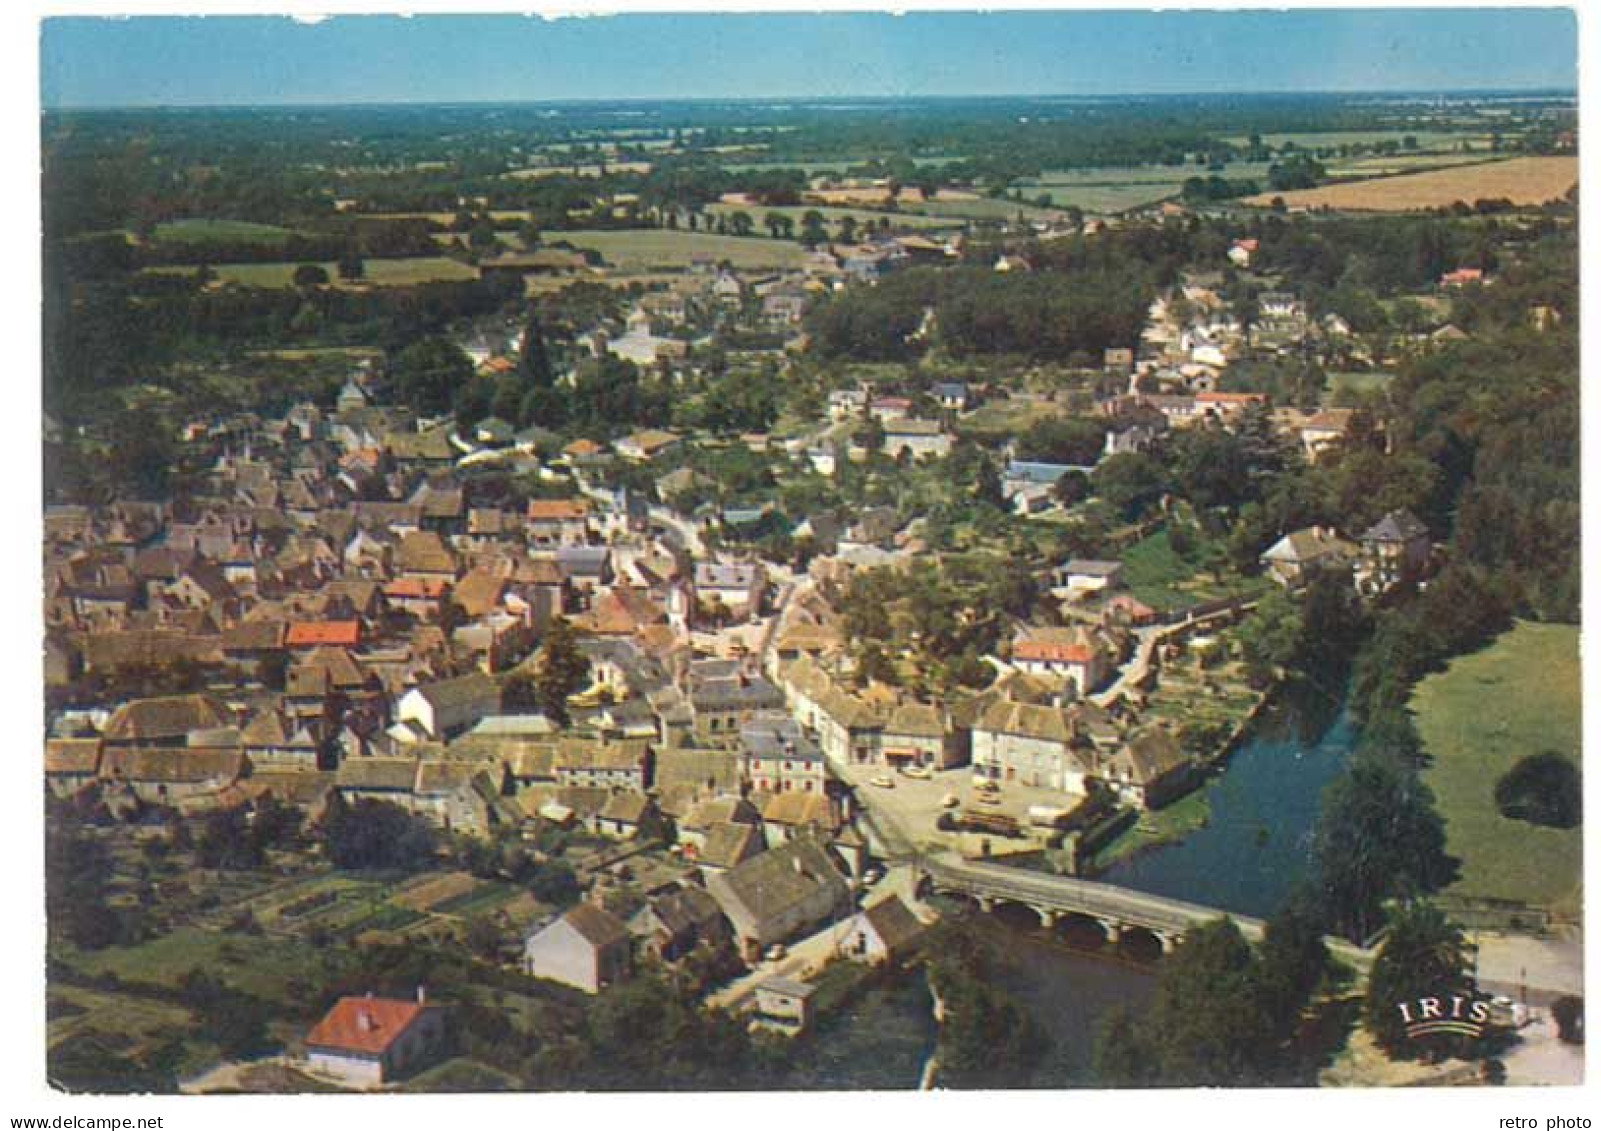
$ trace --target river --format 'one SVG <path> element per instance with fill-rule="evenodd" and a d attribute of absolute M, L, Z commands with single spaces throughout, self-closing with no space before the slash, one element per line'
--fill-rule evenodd
<path fill-rule="evenodd" d="M 1323 788 L 1343 769 L 1352 752 L 1356 730 L 1344 703 L 1311 686 L 1298 685 L 1286 688 L 1258 719 L 1221 774 L 1206 785 L 1210 807 L 1209 824 L 1177 843 L 1154 848 L 1119 861 L 1095 878 L 1114 884 L 1260 918 L 1270 917 L 1295 883 L 1306 874 Z"/>
<path fill-rule="evenodd" d="M 1032 914 L 977 916 L 981 929 L 992 937 L 1005 961 L 998 983 L 1023 1001 L 1052 1038 L 1052 1048 L 1027 1085 L 1040 1088 L 1094 1087 L 1090 1068 L 1096 1022 L 1108 1009 L 1120 1003 L 1140 1008 L 1155 987 L 1153 966 L 1082 948 L 1043 934 Z M 917 969 L 884 986 L 875 987 L 840 1012 L 822 1021 L 814 1038 L 797 1047 L 785 1088 L 829 1090 L 906 1090 L 918 1088 L 925 1061 L 934 1049 L 938 1036 L 925 976 Z"/>
<path fill-rule="evenodd" d="M 1211 813 L 1208 825 L 1182 841 L 1120 861 L 1100 877 L 1109 882 L 1257 917 L 1267 917 L 1306 870 L 1322 789 L 1347 763 L 1356 735 L 1344 702 L 1305 686 L 1287 688 L 1257 720 L 1219 777 L 1207 784 Z M 1090 1067 L 1096 1021 L 1115 1005 L 1143 1006 L 1154 989 L 1154 966 L 1093 950 L 1093 940 L 1046 936 L 1028 914 L 1001 913 L 980 917 L 983 930 L 993 934 L 1010 961 L 999 982 L 1026 1003 L 1053 1038 L 1053 1050 L 1028 1084 L 1042 1088 L 1095 1087 Z M 844 1011 L 823 1021 L 816 1038 L 799 1049 L 787 1087 L 814 1089 L 908 1089 L 917 1087 L 923 1064 L 938 1039 L 927 988 L 920 972 L 865 994 Z"/>

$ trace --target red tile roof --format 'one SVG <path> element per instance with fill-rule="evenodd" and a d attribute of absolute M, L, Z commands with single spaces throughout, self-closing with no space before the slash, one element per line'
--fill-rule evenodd
<path fill-rule="evenodd" d="M 579 520 L 587 517 L 590 510 L 589 501 L 582 499 L 536 499 L 528 501 L 527 518 L 532 521 L 556 521 Z"/>
<path fill-rule="evenodd" d="M 423 1013 L 425 1006 L 417 1002 L 373 997 L 346 997 L 339 1000 L 306 1037 L 306 1046 L 345 1052 L 380 1055 Z"/>
<path fill-rule="evenodd" d="M 1015 643 L 1013 650 L 1014 659 L 1029 661 L 1049 661 L 1079 663 L 1087 663 L 1093 658 L 1094 650 L 1087 644 L 1067 644 L 1035 640 L 1022 640 Z"/>
<path fill-rule="evenodd" d="M 358 645 L 360 636 L 360 622 L 353 620 L 343 621 L 300 622 L 289 625 L 285 642 L 288 647 L 309 647 L 326 645 L 348 647 Z"/>

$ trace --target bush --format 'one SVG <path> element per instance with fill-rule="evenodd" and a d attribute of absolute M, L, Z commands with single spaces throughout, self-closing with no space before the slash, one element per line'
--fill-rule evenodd
<path fill-rule="evenodd" d="M 1567 829 L 1576 827 L 1581 819 L 1582 791 L 1580 772 L 1572 762 L 1551 751 L 1521 758 L 1495 785 L 1495 802 L 1502 816 L 1548 827 Z"/>
<path fill-rule="evenodd" d="M 1559 1039 L 1565 1043 L 1574 1044 L 1584 1044 L 1584 1006 L 1583 999 L 1575 996 L 1567 995 L 1554 1000 L 1550 1008 L 1552 1016 L 1557 1023 Z"/>

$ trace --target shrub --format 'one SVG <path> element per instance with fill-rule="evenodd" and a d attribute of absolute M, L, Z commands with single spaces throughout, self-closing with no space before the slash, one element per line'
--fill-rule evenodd
<path fill-rule="evenodd" d="M 1572 762 L 1551 751 L 1521 758 L 1495 785 L 1495 799 L 1497 807 L 1503 816 L 1543 826 L 1566 829 L 1576 827 L 1581 817 L 1582 791 L 1579 770 Z"/>

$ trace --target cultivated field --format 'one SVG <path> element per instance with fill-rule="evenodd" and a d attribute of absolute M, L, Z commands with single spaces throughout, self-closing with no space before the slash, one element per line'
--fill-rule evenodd
<path fill-rule="evenodd" d="M 1244 203 L 1266 207 L 1279 196 L 1290 209 L 1328 208 L 1333 210 L 1396 212 L 1448 207 L 1459 201 L 1471 203 L 1481 199 L 1506 199 L 1519 206 L 1535 206 L 1561 197 L 1577 183 L 1578 167 L 1575 157 L 1524 157 L 1488 163 L 1433 170 L 1283 193 L 1265 193 L 1247 199 Z"/>
<path fill-rule="evenodd" d="M 468 280 L 478 277 L 477 268 L 446 257 L 418 257 L 403 259 L 369 259 L 364 262 L 365 278 L 353 284 L 338 278 L 337 265 L 331 261 L 321 263 L 333 286 L 349 289 L 365 286 L 412 286 L 427 282 Z M 212 268 L 219 282 L 271 289 L 292 287 L 295 270 L 303 264 L 296 262 L 218 264 Z M 152 273 L 193 274 L 193 267 L 163 267 L 149 269 Z"/>
<path fill-rule="evenodd" d="M 607 263 L 621 271 L 638 272 L 683 270 L 689 266 L 697 255 L 708 255 L 718 262 L 727 260 L 736 267 L 759 270 L 799 268 L 805 261 L 805 249 L 791 240 L 775 240 L 763 235 L 746 238 L 678 230 L 656 229 L 652 230 L 580 230 L 559 232 L 559 239 L 578 248 L 598 251 Z"/>
<path fill-rule="evenodd" d="M 289 229 L 272 225 L 225 219 L 186 219 L 158 224 L 153 235 L 156 242 L 190 244 L 201 244 L 217 242 L 279 245 L 295 233 Z"/>
<path fill-rule="evenodd" d="M 1448 893 L 1464 897 L 1507 899 L 1577 911 L 1581 884 L 1582 829 L 1553 829 L 1501 817 L 1492 798 L 1496 782 L 1523 756 L 1550 751 L 1578 761 L 1582 720 L 1578 630 L 1573 626 L 1521 623 L 1489 647 L 1453 662 L 1445 672 L 1428 677 L 1418 686 L 1411 703 L 1430 763 L 1422 775 L 1434 793 L 1446 824 L 1449 853 L 1461 860 L 1461 874 Z"/>

